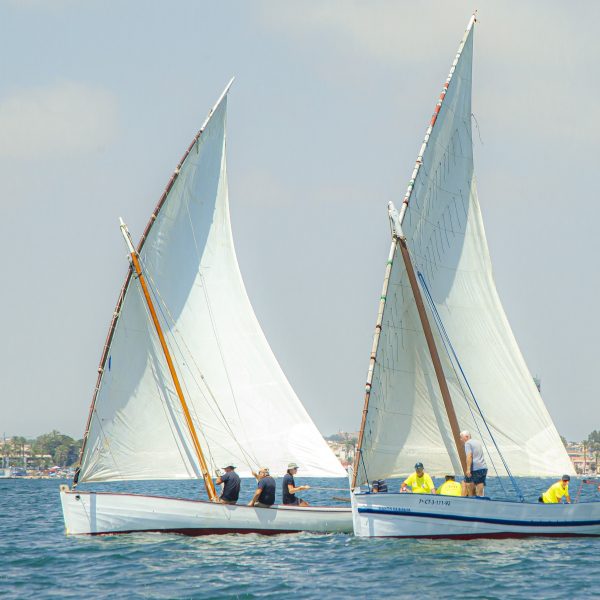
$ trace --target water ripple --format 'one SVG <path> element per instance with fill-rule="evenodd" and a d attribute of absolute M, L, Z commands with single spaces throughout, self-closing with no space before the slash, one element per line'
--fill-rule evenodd
<path fill-rule="evenodd" d="M 600 596 L 600 540 L 583 538 L 565 539 L 486 540 L 481 541 L 361 539 L 346 535 L 320 535 L 302 534 L 265 537 L 252 534 L 190 538 L 182 536 L 147 533 L 121 536 L 65 537 L 58 492 L 58 481 L 13 480 L 0 482 L 0 598 L 29 599 L 99 597 L 109 599 L 230 599 L 279 598 L 291 593 L 298 600 L 325 597 L 329 599 L 378 597 L 403 598 L 425 595 L 494 599 L 562 599 L 566 596 L 592 598 Z M 196 484 L 189 482 L 171 482 L 168 494 L 197 498 Z M 330 502 L 333 493 L 321 490 L 314 495 L 322 503 Z M 529 484 L 533 496 L 548 483 L 539 481 Z M 342 487 L 344 481 L 320 482 L 320 486 Z M 157 484 L 142 484 L 147 493 L 157 493 Z"/>

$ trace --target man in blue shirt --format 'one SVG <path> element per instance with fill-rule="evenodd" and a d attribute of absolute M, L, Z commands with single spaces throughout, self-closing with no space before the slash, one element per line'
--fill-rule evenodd
<path fill-rule="evenodd" d="M 224 467 L 225 473 L 221 474 L 217 471 L 216 485 L 223 485 L 223 489 L 219 498 L 219 502 L 229 504 L 236 504 L 239 497 L 240 489 L 241 485 L 239 476 L 233 471 L 236 467 L 231 465 Z"/>
<path fill-rule="evenodd" d="M 270 476 L 268 467 L 260 467 L 258 474 L 254 473 L 253 474 L 257 479 L 258 482 L 256 490 L 253 497 L 248 505 L 262 508 L 269 508 L 274 504 L 275 500 L 276 484 L 274 479 Z"/>
<path fill-rule="evenodd" d="M 309 489 L 310 485 L 305 485 L 296 487 L 294 477 L 298 470 L 298 465 L 295 463 L 288 463 L 288 469 L 283 479 L 282 502 L 285 505 L 309 506 L 309 503 L 302 499 L 295 496 L 296 492 Z"/>
<path fill-rule="evenodd" d="M 371 489 L 372 493 L 387 493 L 388 491 L 388 487 L 386 481 L 382 479 L 378 480 L 373 480 L 372 483 L 372 487 Z"/>
<path fill-rule="evenodd" d="M 484 496 L 484 491 L 487 473 L 487 465 L 484 457 L 482 445 L 480 441 L 472 439 L 470 432 L 465 430 L 460 433 L 460 438 L 465 447 L 467 466 L 464 479 L 466 490 L 465 496 Z"/>

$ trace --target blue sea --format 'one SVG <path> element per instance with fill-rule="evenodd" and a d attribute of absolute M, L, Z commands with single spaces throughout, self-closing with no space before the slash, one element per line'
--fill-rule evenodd
<path fill-rule="evenodd" d="M 531 599 L 600 598 L 600 538 L 453 541 L 441 540 L 358 539 L 350 535 L 324 535 L 302 534 L 265 537 L 252 534 L 197 537 L 159 534 L 65 537 L 58 492 L 59 480 L 0 480 L 0 599 L 91 598 L 164 599 L 343 598 L 440 598 Z M 198 482 L 154 482 L 95 486 L 99 488 L 198 498 Z M 347 480 L 298 480 L 319 487 L 302 495 L 315 504 L 336 504 L 331 498 L 348 496 L 338 488 L 347 487 Z M 549 480 L 522 480 L 521 484 L 529 499 L 534 499 L 553 481 Z M 585 486 L 581 499 L 600 499 L 596 486 Z M 254 481 L 244 480 L 241 500 L 248 500 L 254 488 Z M 491 496 L 504 494 L 493 479 L 487 489 Z M 570 487 L 572 499 L 576 494 L 580 482 L 573 480 Z"/>

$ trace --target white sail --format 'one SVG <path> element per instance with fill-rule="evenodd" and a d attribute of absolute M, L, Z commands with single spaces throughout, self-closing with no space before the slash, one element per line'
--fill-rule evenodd
<path fill-rule="evenodd" d="M 515 340 L 496 290 L 475 184 L 471 130 L 471 92 L 473 31 L 470 27 L 463 41 L 438 113 L 433 119 L 417 162 L 417 173 L 409 188 L 410 199 L 402 225 L 416 270 L 422 275 L 457 357 L 498 446 L 513 475 L 546 476 L 573 472 L 573 468 Z M 415 461 L 422 461 L 429 473 L 441 475 L 461 471 L 422 329 L 399 250 L 392 268 L 374 370 L 358 476 L 360 480 L 403 475 L 414 470 Z M 471 430 L 473 437 L 482 439 L 489 451 L 488 464 L 491 473 L 507 474 L 463 378 L 455 373 L 460 369 L 446 352 L 432 312 L 428 310 L 460 428 Z"/>
<path fill-rule="evenodd" d="M 249 302 L 235 255 L 229 213 L 225 151 L 226 93 L 213 111 L 201 133 L 183 163 L 143 242 L 140 257 L 201 443 L 211 470 L 234 463 L 242 476 L 261 465 L 269 466 L 273 474 L 284 474 L 288 462 L 297 462 L 305 476 L 339 476 L 345 473 L 296 396 L 271 351 Z M 78 482 L 126 480 L 196 478 L 200 472 L 176 393 L 137 281 L 130 278 L 103 362 L 99 387 L 92 409 Z"/>

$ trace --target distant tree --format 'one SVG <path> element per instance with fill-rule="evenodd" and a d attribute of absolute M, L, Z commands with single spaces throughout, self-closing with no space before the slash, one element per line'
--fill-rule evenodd
<path fill-rule="evenodd" d="M 23 465 L 25 462 L 25 448 L 27 441 L 25 437 L 19 436 L 14 436 L 11 440 L 11 455 L 17 459 L 19 466 Z"/>
<path fill-rule="evenodd" d="M 587 439 L 587 446 L 591 455 L 594 455 L 595 460 L 595 464 L 593 464 L 593 470 L 597 471 L 598 466 L 599 462 L 600 450 L 600 431 L 594 429 L 589 435 Z"/>
<path fill-rule="evenodd" d="M 565 437 L 561 435 L 560 437 L 561 441 L 566 448 L 568 444 L 568 443 Z"/>
<path fill-rule="evenodd" d="M 61 434 L 54 429 L 51 433 L 40 435 L 33 444 L 32 453 L 39 456 L 50 455 L 55 465 L 62 466 L 70 466 L 77 461 L 78 456 L 81 445 L 81 440 L 77 441 L 69 436 Z M 40 459 L 40 463 L 46 463 L 43 459 Z M 43 464 L 40 466 L 47 466 L 49 465 Z"/>

